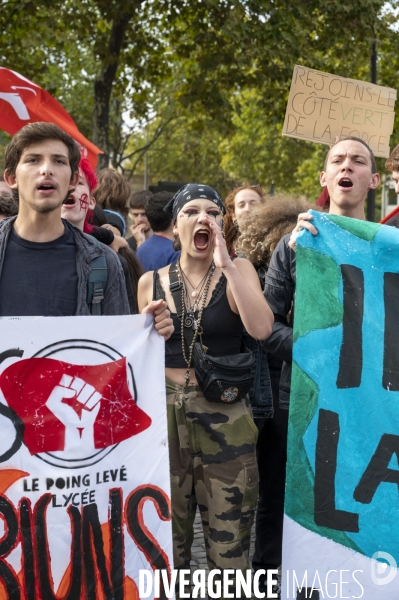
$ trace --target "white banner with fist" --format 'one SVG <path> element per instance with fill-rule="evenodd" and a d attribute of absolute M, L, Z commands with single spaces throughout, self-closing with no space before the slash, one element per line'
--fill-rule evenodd
<path fill-rule="evenodd" d="M 169 472 L 164 374 L 164 341 L 153 329 L 151 316 L 79 317 L 0 320 L 0 600 L 11 598 L 44 600 L 137 599 L 140 570 L 173 569 Z"/>

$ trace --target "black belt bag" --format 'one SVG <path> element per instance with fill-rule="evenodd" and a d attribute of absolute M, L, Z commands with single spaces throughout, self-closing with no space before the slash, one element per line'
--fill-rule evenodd
<path fill-rule="evenodd" d="M 250 390 L 253 382 L 253 374 L 252 370 L 255 360 L 254 354 L 244 346 L 244 351 L 239 354 L 230 355 L 221 357 L 213 357 L 205 353 L 200 342 L 194 342 L 192 359 L 196 377 L 206 399 L 211 402 L 217 403 L 232 404 L 241 401 Z M 180 319 L 182 314 L 181 297 L 181 283 L 177 277 L 176 262 L 170 266 L 169 274 L 170 282 L 170 290 L 174 299 L 177 313 Z M 192 344 L 194 332 L 191 328 L 184 327 L 184 337 L 188 347 Z"/>
<path fill-rule="evenodd" d="M 227 403 L 231 404 L 240 401 L 250 390 L 253 380 L 252 368 L 255 360 L 252 352 L 250 352 L 246 347 L 243 353 L 219 357 L 214 357 L 210 356 L 203 351 L 201 343 L 197 342 L 194 344 L 193 359 L 193 364 L 197 380 L 203 392 L 206 399 L 211 402 L 220 403 Z"/>

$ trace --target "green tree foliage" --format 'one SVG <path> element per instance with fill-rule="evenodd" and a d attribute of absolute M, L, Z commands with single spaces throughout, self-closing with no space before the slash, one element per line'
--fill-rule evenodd
<path fill-rule="evenodd" d="M 14 70 L 31 79 L 48 91 L 59 100 L 74 119 L 81 131 L 104 150 L 106 164 L 109 154 L 117 154 L 125 142 L 122 114 L 129 114 L 137 119 L 147 115 L 151 105 L 154 88 L 167 72 L 169 62 L 164 54 L 165 46 L 159 34 L 158 21 L 150 9 L 151 5 L 143 0 L 110 1 L 106 0 L 47 0 L 40 2 L 33 1 L 3 0 L 0 13 L 0 64 Z"/>
<path fill-rule="evenodd" d="M 262 106 L 262 96 L 254 89 L 245 89 L 237 99 L 232 119 L 235 130 L 233 134 L 222 142 L 221 152 L 222 158 L 222 166 L 225 170 L 233 175 L 236 181 L 246 181 L 262 183 L 268 189 L 273 181 L 277 189 L 297 194 L 304 194 L 310 198 L 317 198 L 320 192 L 317 174 L 322 166 L 327 147 L 282 136 L 282 121 L 275 123 L 266 120 Z"/>
<path fill-rule="evenodd" d="M 93 110 L 93 85 L 95 69 L 95 58 L 92 52 L 93 27 L 89 15 L 82 10 L 81 19 L 75 18 L 71 2 L 44 1 L 40 2 L 28 1 L 23 2 L 13 1 L 2 1 L 0 13 L 0 60 L 2 66 L 15 70 L 44 88 L 59 100 L 77 122 L 78 126 L 85 135 L 91 135 L 91 117 Z"/>
<path fill-rule="evenodd" d="M 398 0 L 353 0 L 349 3 L 342 0 L 125 0 L 3 0 L 0 4 L 0 63 L 30 78 L 53 94 L 70 113 L 83 133 L 105 150 L 104 164 L 110 158 L 114 166 L 123 168 L 128 175 L 141 168 L 144 151 L 148 148 L 150 170 L 154 177 L 161 179 L 202 179 L 225 191 L 238 180 L 260 181 L 268 186 L 272 179 L 280 189 L 315 197 L 319 191 L 316 174 L 322 164 L 326 147 L 280 137 L 294 63 L 353 78 L 368 80 L 371 41 L 378 40 L 378 84 L 396 87 L 399 50 L 398 34 L 394 27 Z"/>
<path fill-rule="evenodd" d="M 320 192 L 318 173 L 322 168 L 327 147 L 282 137 L 281 132 L 294 64 L 302 64 L 325 71 L 368 81 L 370 72 L 370 47 L 374 40 L 385 40 L 379 44 L 379 84 L 396 87 L 396 70 L 390 66 L 396 63 L 398 35 L 391 27 L 395 19 L 386 12 L 387 3 L 377 0 L 346 2 L 331 0 L 325 2 L 277 1 L 237 2 L 176 2 L 169 37 L 174 61 L 172 76 L 176 91 L 173 95 L 179 117 L 164 138 L 160 137 L 149 151 L 149 169 L 156 179 L 199 180 L 216 185 L 223 193 L 234 183 L 246 181 L 263 183 L 267 189 L 273 179 L 277 188 L 291 192 L 305 194 L 311 199 L 316 199 Z"/>
<path fill-rule="evenodd" d="M 149 168 L 155 180 L 171 180 L 184 182 L 195 181 L 206 183 L 224 193 L 234 185 L 234 180 L 222 166 L 223 157 L 221 153 L 221 146 L 223 139 L 222 133 L 215 128 L 213 119 L 205 115 L 196 115 L 176 119 L 169 127 L 167 131 L 150 150 L 148 158 Z"/>

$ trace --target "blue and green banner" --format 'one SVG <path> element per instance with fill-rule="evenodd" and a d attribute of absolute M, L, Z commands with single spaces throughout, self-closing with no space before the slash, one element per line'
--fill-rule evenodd
<path fill-rule="evenodd" d="M 295 303 L 293 366 L 290 406 L 283 562 L 283 598 L 355 598 L 396 600 L 399 595 L 399 471 L 399 230 L 387 226 L 311 211 L 318 236 L 304 230 L 297 239 L 297 282 Z"/>

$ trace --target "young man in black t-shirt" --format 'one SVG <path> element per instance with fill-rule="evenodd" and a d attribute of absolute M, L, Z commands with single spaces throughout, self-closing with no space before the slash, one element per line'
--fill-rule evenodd
<path fill-rule="evenodd" d="M 50 123 L 31 123 L 18 132 L 7 147 L 5 155 L 5 181 L 19 198 L 19 212 L 17 217 L 0 221 L 0 316 L 56 316 L 89 315 L 90 311 L 86 301 L 87 280 L 93 258 L 102 254 L 106 257 L 108 277 L 104 292 L 103 315 L 114 315 L 129 314 L 129 310 L 123 272 L 116 254 L 106 247 L 97 243 L 78 229 L 61 218 L 61 209 L 63 202 L 77 183 L 80 152 L 74 140 L 57 126 Z M 165 303 L 154 302 L 147 312 L 155 315 L 155 326 L 159 333 L 167 338 L 174 329 Z"/>

